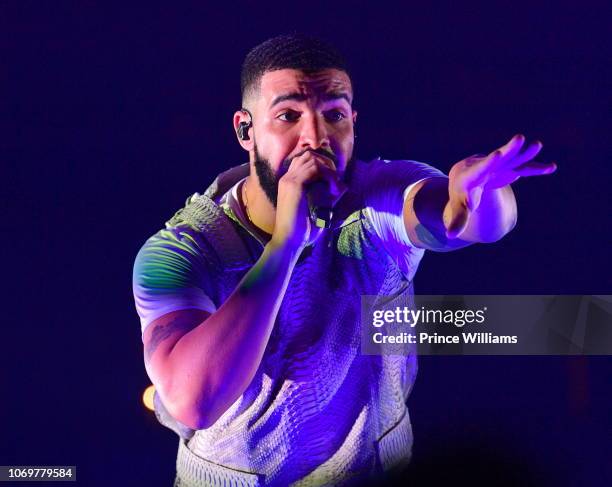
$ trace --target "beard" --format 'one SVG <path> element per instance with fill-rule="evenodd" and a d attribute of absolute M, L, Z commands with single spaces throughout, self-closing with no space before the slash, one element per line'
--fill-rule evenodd
<path fill-rule="evenodd" d="M 256 173 L 258 177 L 259 183 L 265 194 L 274 207 L 275 209 L 277 206 L 278 182 L 280 178 L 280 175 L 275 174 L 270 165 L 267 159 L 262 158 L 258 151 L 257 144 L 254 142 L 254 148 L 255 160 L 254 162 Z"/>
<path fill-rule="evenodd" d="M 277 200 L 279 180 L 288 169 L 292 161 L 309 150 L 329 158 L 337 165 L 337 158 L 333 153 L 320 149 L 307 149 L 291 157 L 284 160 L 278 173 L 274 172 L 268 160 L 262 157 L 258 150 L 256 142 L 254 145 L 254 151 L 255 159 L 254 164 L 259 183 L 266 196 L 275 208 L 277 207 Z M 353 165 L 349 163 L 353 160 L 352 156 L 347 163 L 347 171 Z"/>

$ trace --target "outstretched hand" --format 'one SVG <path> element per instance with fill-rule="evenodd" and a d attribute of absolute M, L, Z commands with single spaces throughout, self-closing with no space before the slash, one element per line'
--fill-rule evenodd
<path fill-rule="evenodd" d="M 555 163 L 541 163 L 533 160 L 542 148 L 542 143 L 537 141 L 525 146 L 525 137 L 518 133 L 506 144 L 487 155 L 477 154 L 469 157 L 453 165 L 449 174 L 449 188 L 450 220 L 446 227 L 446 236 L 450 239 L 459 237 L 467 226 L 471 214 L 479 207 L 483 191 L 500 188 L 513 183 L 521 177 L 545 175 L 553 173 L 557 167 Z"/>

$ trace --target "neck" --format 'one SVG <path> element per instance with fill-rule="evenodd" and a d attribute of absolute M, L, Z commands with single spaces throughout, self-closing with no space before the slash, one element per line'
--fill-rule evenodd
<path fill-rule="evenodd" d="M 247 216 L 253 225 L 266 234 L 272 235 L 274 228 L 276 214 L 276 210 L 261 188 L 255 176 L 251 174 L 247 177 L 243 187 L 243 202 Z"/>

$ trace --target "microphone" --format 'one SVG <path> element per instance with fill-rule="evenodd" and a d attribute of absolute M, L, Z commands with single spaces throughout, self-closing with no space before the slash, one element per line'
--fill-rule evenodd
<path fill-rule="evenodd" d="M 333 215 L 333 203 L 328 182 L 318 181 L 311 184 L 307 195 L 310 218 L 316 227 L 321 228 L 330 228 Z"/>
<path fill-rule="evenodd" d="M 325 181 L 316 181 L 309 185 L 307 196 L 310 218 L 314 225 L 319 228 L 330 228 L 333 215 L 333 199 L 330 193 L 329 183 Z M 284 170 L 287 171 L 293 159 L 301 155 L 308 150 L 322 155 L 332 159 L 335 165 L 337 160 L 334 155 L 322 149 L 307 149 L 290 158 L 292 159 L 286 159 L 283 163 Z"/>

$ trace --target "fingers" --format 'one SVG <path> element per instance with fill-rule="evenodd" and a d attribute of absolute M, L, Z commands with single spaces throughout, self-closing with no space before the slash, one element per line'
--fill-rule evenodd
<path fill-rule="evenodd" d="M 320 161 L 317 161 L 322 179 L 326 180 L 329 183 L 331 191 L 334 196 L 338 196 L 346 191 L 347 187 L 340 178 L 335 168 L 336 167 L 331 168 L 327 165 L 323 165 Z"/>
<path fill-rule="evenodd" d="M 504 146 L 489 155 L 488 170 L 495 170 L 496 173 L 508 173 L 510 171 L 515 179 L 522 176 L 530 176 L 545 175 L 553 173 L 556 169 L 556 164 L 552 163 L 542 163 L 534 162 L 533 159 L 539 154 L 543 147 L 542 142 L 538 141 L 533 142 L 524 148 L 525 137 L 521 134 L 517 134 Z"/>
<path fill-rule="evenodd" d="M 525 137 L 521 134 L 517 134 L 511 138 L 508 143 L 507 143 L 498 150 L 502 158 L 507 159 L 512 158 L 518 154 L 525 142 Z"/>
<path fill-rule="evenodd" d="M 528 146 L 524 151 L 516 156 L 514 163 L 519 164 L 529 161 L 535 157 L 542 149 L 543 145 L 540 141 L 535 141 Z"/>
<path fill-rule="evenodd" d="M 324 181 L 328 183 L 332 196 L 339 196 L 346 190 L 346 186 L 342 182 L 339 177 L 334 163 L 332 159 L 315 152 L 309 151 L 293 159 L 286 175 L 295 178 L 304 186 L 308 186 L 313 183 L 319 181 Z"/>
<path fill-rule="evenodd" d="M 543 147 L 542 142 L 538 140 L 528 145 L 524 150 L 520 151 L 525 141 L 523 134 L 517 134 L 500 150 L 502 154 L 502 159 L 499 165 L 505 168 L 512 168 L 515 175 L 524 177 L 529 176 L 547 175 L 553 173 L 557 167 L 555 163 L 541 163 L 532 161 L 540 152 Z"/>
<path fill-rule="evenodd" d="M 503 146 L 490 153 L 487 157 L 485 161 L 488 171 L 503 166 L 507 162 L 513 159 L 519 152 L 525 141 L 525 137 L 521 134 L 516 134 Z"/>
<path fill-rule="evenodd" d="M 499 167 L 515 167 L 532 159 L 541 151 L 543 144 L 539 141 L 532 142 L 528 146 L 524 147 L 525 141 L 525 137 L 521 134 L 517 134 L 505 145 L 490 154 L 489 157 L 497 159 L 490 164 Z"/>
<path fill-rule="evenodd" d="M 554 162 L 548 163 L 528 162 L 513 170 L 515 173 L 522 177 L 545 175 L 551 174 L 557 170 L 557 166 Z"/>
<path fill-rule="evenodd" d="M 446 237 L 449 239 L 456 239 L 464 231 L 467 225 L 469 212 L 466 203 L 455 197 L 451 197 L 450 201 L 451 209 L 451 216 L 450 221 L 446 227 Z"/>
<path fill-rule="evenodd" d="M 320 151 L 316 152 L 312 150 L 307 150 L 295 157 L 291 160 L 291 164 L 289 166 L 289 170 L 293 167 L 298 167 L 302 164 L 310 160 L 316 159 L 320 161 L 331 169 L 335 170 L 336 168 L 334 160 L 332 155 L 326 155 Z"/>

